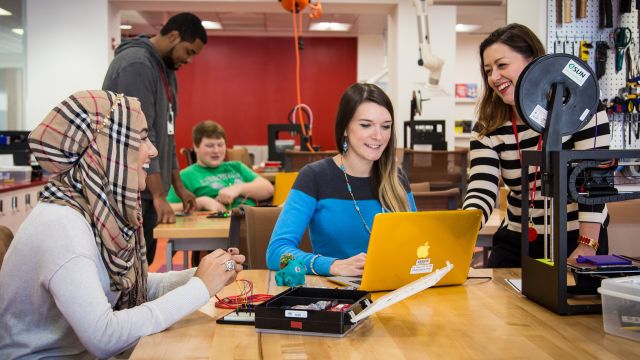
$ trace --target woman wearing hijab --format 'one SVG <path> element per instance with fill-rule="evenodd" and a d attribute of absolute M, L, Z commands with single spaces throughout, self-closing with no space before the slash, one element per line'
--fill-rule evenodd
<path fill-rule="evenodd" d="M 41 166 L 53 175 L 41 194 L 40 201 L 19 229 L 5 257 L 0 276 L 0 358 L 91 357 L 107 358 L 134 345 L 140 337 L 161 331 L 208 302 L 213 295 L 234 280 L 244 260 L 237 249 L 218 250 L 205 257 L 197 269 L 159 274 L 147 272 L 145 242 L 143 238 L 139 192 L 145 188 L 146 168 L 157 152 L 147 137 L 147 124 L 137 99 L 105 91 L 82 91 L 72 95 L 57 105 L 31 133 L 29 139 L 32 151 Z"/>

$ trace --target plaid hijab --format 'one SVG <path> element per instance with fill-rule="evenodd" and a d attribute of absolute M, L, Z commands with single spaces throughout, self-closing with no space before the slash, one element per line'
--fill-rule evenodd
<path fill-rule="evenodd" d="M 41 201 L 69 206 L 81 213 L 92 226 L 96 243 L 110 279 L 110 289 L 122 293 L 114 308 L 118 310 L 132 307 L 145 302 L 147 298 L 146 280 L 147 276 L 146 247 L 141 228 L 142 220 L 138 184 L 138 154 L 141 143 L 141 130 L 147 126 L 138 99 L 106 91 L 98 90 L 77 92 L 58 104 L 29 135 L 30 147 L 39 164 L 53 175 L 42 192 Z"/>

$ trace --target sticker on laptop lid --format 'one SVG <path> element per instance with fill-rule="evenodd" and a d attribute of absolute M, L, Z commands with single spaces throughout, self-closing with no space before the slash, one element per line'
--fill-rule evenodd
<path fill-rule="evenodd" d="M 429 273 L 433 271 L 433 264 L 428 264 L 430 265 L 415 265 L 411 267 L 410 275 L 416 274 L 418 274 Z"/>
<path fill-rule="evenodd" d="M 417 251 L 417 255 L 418 259 L 416 260 L 416 264 L 411 267 L 410 274 L 418 274 L 429 273 L 433 271 L 433 264 L 430 263 L 429 252 L 430 246 L 427 241 L 425 244 L 418 247 Z"/>

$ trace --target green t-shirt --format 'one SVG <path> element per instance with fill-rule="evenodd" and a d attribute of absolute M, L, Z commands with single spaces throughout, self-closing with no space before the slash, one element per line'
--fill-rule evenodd
<path fill-rule="evenodd" d="M 214 198 L 217 197 L 219 191 L 223 188 L 242 183 L 248 183 L 253 181 L 259 176 L 243 163 L 238 161 L 222 162 L 217 168 L 204 167 L 196 163 L 189 166 L 181 171 L 180 174 L 183 184 L 187 190 L 191 191 L 196 197 L 207 196 Z M 177 195 L 172 185 L 167 197 L 167 201 L 171 203 L 180 203 L 181 199 Z M 237 207 L 242 204 L 243 197 L 238 197 L 233 201 L 232 208 Z M 255 206 L 257 204 L 251 199 L 246 199 L 243 205 Z"/>

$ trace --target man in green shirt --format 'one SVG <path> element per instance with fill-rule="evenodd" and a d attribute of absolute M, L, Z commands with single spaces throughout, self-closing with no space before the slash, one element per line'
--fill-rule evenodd
<path fill-rule="evenodd" d="M 208 120 L 200 123 L 194 127 L 192 136 L 197 157 L 197 163 L 191 165 L 181 171 L 180 175 L 184 187 L 195 195 L 198 210 L 213 211 L 226 211 L 242 205 L 256 206 L 256 201 L 265 200 L 273 196 L 274 187 L 269 181 L 254 172 L 242 162 L 234 161 L 228 162 L 224 161 L 226 153 L 226 134 L 223 128 L 216 122 Z M 182 202 L 172 187 L 166 199 L 176 211 L 182 211 Z"/>

